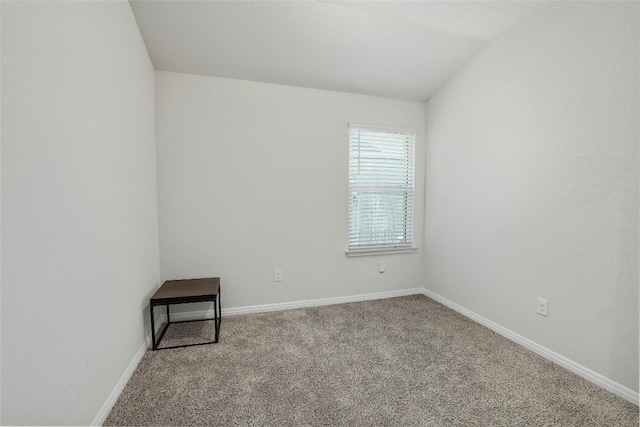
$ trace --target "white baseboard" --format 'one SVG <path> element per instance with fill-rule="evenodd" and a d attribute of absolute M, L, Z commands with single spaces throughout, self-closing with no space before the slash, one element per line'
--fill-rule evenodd
<path fill-rule="evenodd" d="M 104 404 L 92 422 L 90 426 L 102 426 L 107 417 L 130 378 L 147 350 L 148 344 L 145 340 L 129 364 Z"/>
<path fill-rule="evenodd" d="M 341 297 L 337 297 L 282 303 L 267 304 L 234 308 L 222 309 L 222 317 L 243 314 L 256 313 L 286 310 L 309 307 L 347 303 L 371 300 L 390 298 L 410 295 L 423 294 L 423 288 L 416 288 L 412 289 L 365 294 Z M 202 310 L 196 311 L 171 313 L 171 321 L 183 321 L 210 318 L 214 316 L 213 310 Z M 162 312 L 161 317 L 162 322 L 166 322 L 166 314 Z"/>
<path fill-rule="evenodd" d="M 636 405 L 639 405 L 639 393 L 621 385 L 585 367 L 526 338 L 453 302 L 433 292 L 423 288 L 423 294 L 428 297 L 442 304 L 488 328 L 547 359 L 561 366 L 595 384 Z"/>

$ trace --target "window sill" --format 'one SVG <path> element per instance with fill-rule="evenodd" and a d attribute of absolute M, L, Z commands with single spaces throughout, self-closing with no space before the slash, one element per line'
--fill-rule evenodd
<path fill-rule="evenodd" d="M 375 248 L 357 249 L 353 249 L 345 251 L 347 257 L 371 256 L 382 255 L 387 255 L 407 253 L 413 253 L 419 249 L 416 247 L 397 247 L 395 248 Z"/>

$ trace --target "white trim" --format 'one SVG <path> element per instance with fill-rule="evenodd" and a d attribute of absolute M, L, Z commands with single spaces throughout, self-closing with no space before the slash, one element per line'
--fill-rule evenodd
<path fill-rule="evenodd" d="M 105 402 L 92 422 L 90 426 L 102 426 L 124 388 L 147 350 L 148 344 L 146 339 L 133 358 L 117 383 Z"/>
<path fill-rule="evenodd" d="M 348 122 L 348 129 L 356 128 L 355 129 L 380 131 L 406 134 L 416 135 L 416 131 L 412 128 L 394 127 L 383 126 L 362 124 Z"/>
<path fill-rule="evenodd" d="M 228 316 L 244 314 L 278 311 L 302 308 L 355 302 L 406 296 L 410 295 L 423 294 L 423 288 L 416 288 L 403 290 L 382 292 L 341 297 L 337 297 L 281 303 L 268 304 L 234 308 L 222 309 L 222 316 Z M 213 310 L 201 310 L 197 311 L 171 313 L 171 319 L 176 321 L 193 320 L 208 318 L 212 318 L 214 314 Z M 166 315 L 162 314 L 162 321 L 166 323 Z"/>
<path fill-rule="evenodd" d="M 383 248 L 383 247 L 363 249 L 347 249 L 344 253 L 349 257 L 371 256 L 380 255 L 389 255 L 407 253 L 413 253 L 419 249 L 416 247 L 406 246 L 404 247 L 393 247 Z"/>
<path fill-rule="evenodd" d="M 423 294 L 428 297 L 442 304 L 488 328 L 522 346 L 593 383 L 636 405 L 639 405 L 639 393 L 638 393 L 599 374 L 567 358 L 508 329 L 431 291 L 423 288 Z"/>

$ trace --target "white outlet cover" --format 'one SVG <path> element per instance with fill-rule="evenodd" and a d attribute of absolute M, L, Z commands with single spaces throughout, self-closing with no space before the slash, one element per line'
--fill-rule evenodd
<path fill-rule="evenodd" d="M 546 317 L 547 315 L 548 317 L 548 300 L 541 298 L 537 298 L 537 308 L 536 313 Z"/>

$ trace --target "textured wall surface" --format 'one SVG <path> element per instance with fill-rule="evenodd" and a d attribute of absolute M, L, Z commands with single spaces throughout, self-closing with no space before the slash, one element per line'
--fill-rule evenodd
<path fill-rule="evenodd" d="M 348 170 L 348 122 L 410 128 L 416 129 L 416 157 L 424 157 L 424 104 L 333 92 L 166 72 L 156 72 L 156 107 L 161 273 L 163 279 L 221 276 L 223 291 L 223 306 L 227 308 L 407 289 L 421 286 L 422 258 L 419 253 L 353 258 L 346 258 Z M 421 247 L 424 165 L 421 161 L 416 170 L 416 245 Z M 273 283 L 274 269 L 283 269 L 283 283 Z M 387 268 L 384 274 L 378 273 L 377 262 L 384 259 Z"/>
<path fill-rule="evenodd" d="M 636 3 L 608 2 L 598 3 L 577 2 L 552 6 L 489 43 L 428 105 L 426 166 L 425 287 L 632 390 L 638 392 L 638 221 L 640 4 Z M 549 317 L 536 315 L 536 296 L 549 299 Z"/>
<path fill-rule="evenodd" d="M 159 280 L 154 128 L 154 71 L 127 2 L 2 2 L 2 281 L 1 424 L 6 425 L 89 425 L 144 341 L 143 310 Z"/>

